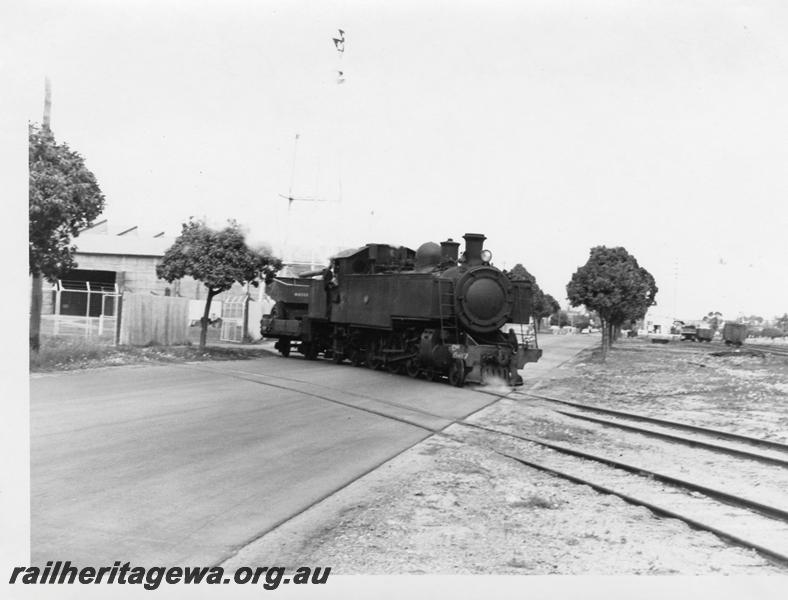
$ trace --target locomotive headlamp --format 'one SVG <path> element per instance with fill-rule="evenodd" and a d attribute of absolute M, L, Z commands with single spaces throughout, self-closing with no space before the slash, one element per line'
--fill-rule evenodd
<path fill-rule="evenodd" d="M 483 250 L 481 253 L 481 260 L 486 263 L 490 262 L 492 258 L 492 254 L 491 251 L 487 250 Z"/>

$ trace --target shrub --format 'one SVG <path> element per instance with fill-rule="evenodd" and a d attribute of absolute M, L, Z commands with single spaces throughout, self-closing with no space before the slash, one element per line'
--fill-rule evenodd
<path fill-rule="evenodd" d="M 788 334 L 777 328 L 771 327 L 767 327 L 762 330 L 760 334 L 763 337 L 773 338 L 784 337 Z"/>

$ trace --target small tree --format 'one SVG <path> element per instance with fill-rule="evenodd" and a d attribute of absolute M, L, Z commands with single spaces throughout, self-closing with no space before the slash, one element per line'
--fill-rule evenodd
<path fill-rule="evenodd" d="M 244 235 L 237 223 L 231 220 L 226 228 L 217 231 L 206 226 L 203 222 L 191 219 L 188 223 L 183 224 L 181 233 L 170 248 L 166 251 L 161 263 L 156 268 L 158 277 L 171 283 L 188 275 L 201 282 L 207 287 L 207 297 L 201 327 L 199 347 L 203 349 L 206 344 L 208 323 L 212 299 L 217 295 L 230 289 L 235 281 L 241 284 L 249 282 L 256 286 L 260 276 L 268 282 L 283 265 L 280 260 L 262 251 L 253 251 L 246 244 Z"/>
<path fill-rule="evenodd" d="M 603 245 L 591 249 L 590 256 L 586 264 L 578 269 L 567 286 L 567 294 L 572 306 L 585 305 L 588 309 L 596 312 L 602 323 L 602 351 L 604 360 L 616 332 L 627 320 L 636 320 L 644 317 L 649 306 L 653 305 L 658 288 L 654 279 L 648 271 L 638 265 L 637 260 L 622 247 L 607 248 Z"/>
<path fill-rule="evenodd" d="M 535 277 L 529 273 L 522 264 L 519 263 L 514 266 L 510 272 L 506 273 L 511 281 L 528 281 L 531 285 L 533 297 L 532 302 L 532 316 L 538 328 L 538 321 L 544 317 L 548 316 L 558 309 L 558 304 L 553 297 L 543 292 L 537 283 Z"/>
<path fill-rule="evenodd" d="M 586 328 L 590 327 L 591 322 L 590 318 L 586 315 L 577 315 L 573 320 L 573 326 L 580 330 L 586 329 Z"/>
<path fill-rule="evenodd" d="M 544 294 L 544 311 L 543 317 L 555 315 L 560 311 L 560 304 L 553 296 L 549 294 Z"/>
<path fill-rule="evenodd" d="M 105 200 L 94 175 L 87 169 L 83 158 L 63 143 L 58 144 L 49 128 L 29 124 L 29 271 L 32 278 L 32 291 L 30 317 L 30 347 L 35 351 L 39 350 L 43 276 L 53 280 L 77 266 L 73 258 L 75 248 L 71 243 L 72 238 L 89 225 L 103 210 Z"/>
<path fill-rule="evenodd" d="M 788 313 L 784 313 L 782 317 L 776 318 L 775 321 L 776 325 L 784 332 L 788 332 Z"/>

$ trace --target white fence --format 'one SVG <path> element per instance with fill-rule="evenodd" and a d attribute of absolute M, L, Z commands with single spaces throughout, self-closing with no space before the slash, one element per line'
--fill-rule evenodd
<path fill-rule="evenodd" d="M 89 340 L 112 343 L 116 340 L 117 308 L 120 295 L 115 284 L 99 284 L 86 282 L 58 281 L 55 284 L 42 290 L 44 294 L 52 294 L 53 314 L 42 314 L 40 335 L 51 336 L 82 337 Z"/>
<path fill-rule="evenodd" d="M 50 294 L 52 314 L 42 314 L 41 335 L 46 336 L 80 337 L 90 341 L 111 344 L 186 343 L 188 339 L 188 324 L 198 324 L 204 309 L 204 300 L 192 300 L 176 297 L 136 294 L 119 294 L 115 284 L 99 284 L 88 282 L 59 281 L 43 289 L 44 294 Z M 274 302 L 262 293 L 257 301 L 246 295 L 229 297 L 221 301 L 213 300 L 210 317 L 221 320 L 220 341 L 240 343 L 247 341 L 256 342 L 260 340 L 260 322 L 263 315 L 270 312 Z M 185 334 L 180 333 L 180 326 L 169 323 L 171 319 L 179 320 L 172 312 L 168 318 L 165 307 L 171 299 L 176 303 L 185 303 L 185 307 L 176 310 L 185 310 L 187 327 Z M 152 300 L 132 300 L 132 305 L 123 306 L 122 302 L 132 296 L 141 296 Z M 122 341 L 120 330 L 125 327 Z M 133 321 L 124 324 L 127 318 Z"/>

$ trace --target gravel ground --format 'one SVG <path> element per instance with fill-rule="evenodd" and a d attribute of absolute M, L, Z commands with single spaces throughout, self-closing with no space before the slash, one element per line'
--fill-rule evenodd
<path fill-rule="evenodd" d="M 561 406 L 549 407 L 522 401 L 515 403 L 509 400 L 504 400 L 468 421 L 496 429 L 533 438 L 598 455 L 621 462 L 635 465 L 663 474 L 744 496 L 759 502 L 788 507 L 788 468 L 778 465 L 766 464 L 713 451 L 660 440 L 602 425 L 582 422 L 557 413 L 553 409 L 564 410 Z M 749 449 L 757 453 L 777 455 L 756 449 Z M 691 437 L 684 432 L 673 431 L 674 434 Z"/>
<path fill-rule="evenodd" d="M 788 572 L 749 550 L 735 547 L 709 533 L 694 530 L 678 520 L 657 517 L 648 510 L 524 466 L 491 450 L 491 440 L 463 434 L 468 428 L 454 426 L 441 435 L 431 437 L 247 547 L 225 564 L 239 567 L 274 555 L 285 564 L 330 564 L 336 574 L 570 574 L 601 575 L 650 574 L 771 574 Z M 629 339 L 614 349 L 606 364 L 599 363 L 594 353 L 588 351 L 536 386 L 538 393 L 673 419 L 679 416 L 690 422 L 778 440 L 785 439 L 786 412 L 785 407 L 788 360 L 772 358 L 708 357 L 709 347 L 696 344 L 659 346 Z M 740 477 L 727 477 L 731 459 L 698 455 L 683 447 L 656 454 L 654 440 L 574 422 L 544 407 L 506 399 L 475 415 L 472 421 L 500 428 L 518 428 L 523 434 L 610 451 L 622 461 L 648 457 L 654 467 L 701 470 L 711 460 L 708 478 L 738 481 L 743 489 L 763 479 L 758 472 L 743 470 Z M 764 478 L 769 499 L 785 493 L 785 480 Z"/>
<path fill-rule="evenodd" d="M 788 357 L 768 354 L 762 358 L 744 355 L 715 357 L 710 353 L 725 350 L 725 345 L 687 342 L 659 345 L 636 339 L 620 341 L 606 364 L 599 364 L 597 352 L 584 352 L 574 366 L 571 375 L 541 382 L 534 388 L 536 392 L 578 402 L 582 402 L 720 429 L 788 444 Z"/>

